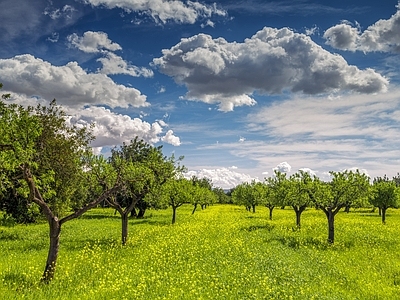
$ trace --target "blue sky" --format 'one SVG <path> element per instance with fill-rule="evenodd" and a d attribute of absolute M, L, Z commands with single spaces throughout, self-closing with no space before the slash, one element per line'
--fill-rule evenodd
<path fill-rule="evenodd" d="M 46 103 L 55 97 L 70 116 L 69 122 L 83 126 L 94 123 L 97 140 L 93 143 L 94 151 L 107 155 L 111 147 L 133 139 L 136 135 L 155 145 L 163 145 L 165 155 L 185 156 L 184 163 L 190 175 L 207 176 L 218 186 L 230 188 L 243 181 L 271 176 L 274 169 L 292 173 L 300 169 L 307 170 L 323 179 L 328 178 L 327 172 L 358 168 L 372 177 L 387 175 L 394 176 L 400 171 L 400 89 L 399 85 L 400 57 L 400 8 L 397 0 L 373 1 L 322 1 L 310 0 L 276 1 L 252 1 L 82 0 L 2 0 L 0 14 L 0 80 L 4 85 L 4 91 L 12 93 L 11 101 L 24 104 Z"/>

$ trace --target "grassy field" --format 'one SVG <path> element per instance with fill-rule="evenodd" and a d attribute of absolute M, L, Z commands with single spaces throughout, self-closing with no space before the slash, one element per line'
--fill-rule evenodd
<path fill-rule="evenodd" d="M 5 299 L 400 299 L 400 211 L 388 210 L 387 225 L 382 225 L 378 215 L 364 210 L 339 213 L 336 218 L 336 242 L 332 247 L 327 244 L 327 225 L 325 214 L 310 208 L 303 213 L 301 230 L 294 229 L 295 215 L 291 209 L 275 209 L 273 221 L 268 220 L 268 209 L 258 206 L 256 213 L 247 212 L 243 207 L 224 205 L 215 205 L 191 215 L 191 205 L 178 208 L 177 223 L 170 226 L 171 211 L 149 211 L 146 219 L 130 221 L 128 246 L 120 247 L 120 219 L 109 209 L 94 209 L 79 219 L 65 224 L 62 230 L 58 264 L 55 280 L 47 286 L 39 282 L 44 266 L 48 248 L 48 224 L 0 226 L 0 298 Z"/>

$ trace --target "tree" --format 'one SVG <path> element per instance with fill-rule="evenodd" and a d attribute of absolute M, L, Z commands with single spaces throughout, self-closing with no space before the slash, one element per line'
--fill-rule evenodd
<path fill-rule="evenodd" d="M 232 193 L 232 198 L 234 203 L 245 206 L 247 210 L 251 210 L 254 214 L 256 210 L 256 206 L 262 203 L 262 196 L 263 198 L 262 189 L 262 184 L 253 180 L 251 183 L 244 182 L 240 184 L 236 187 Z"/>
<path fill-rule="evenodd" d="M 277 171 L 274 171 L 274 176 L 266 178 L 264 183 L 265 187 L 264 190 L 264 200 L 263 204 L 269 209 L 269 219 L 272 220 L 273 214 L 273 210 L 276 206 L 283 205 L 286 198 L 288 192 L 287 187 L 287 182 L 286 173 L 281 172 Z"/>
<path fill-rule="evenodd" d="M 225 204 L 232 203 L 231 197 L 220 187 L 216 187 L 212 189 L 217 198 L 217 202 L 221 204 Z"/>
<path fill-rule="evenodd" d="M 139 210 L 137 214 L 139 218 L 143 217 L 146 210 L 149 206 L 158 207 L 160 199 L 157 196 L 157 191 L 172 177 L 183 168 L 176 164 L 180 162 L 183 158 L 179 158 L 177 162 L 173 156 L 169 158 L 165 157 L 162 152 L 162 146 L 155 147 L 144 141 L 137 138 L 116 148 L 112 149 L 112 154 L 108 162 L 115 167 L 120 164 L 124 164 L 128 166 L 132 176 L 137 173 L 136 180 L 128 184 L 124 190 L 119 192 L 115 197 L 107 199 L 108 204 L 121 214 L 122 228 L 122 244 L 126 245 L 128 237 L 128 216 L 138 208 Z"/>
<path fill-rule="evenodd" d="M 79 182 L 85 182 L 90 172 L 84 172 L 91 168 L 86 163 L 91 159 L 83 159 L 90 156 L 89 144 L 93 137 L 90 129 L 71 126 L 67 123 L 65 114 L 54 100 L 49 106 L 25 107 L 14 104 L 7 104 L 0 100 L 0 178 L 2 183 L 1 190 L 14 187 L 19 184 L 26 195 L 29 203 L 34 203 L 39 206 L 41 211 L 46 218 L 49 226 L 50 245 L 42 280 L 49 283 L 54 277 L 58 255 L 61 228 L 64 223 L 78 217 L 108 197 L 119 188 L 118 176 L 114 176 L 115 181 L 93 199 L 77 199 L 77 190 L 81 186 Z M 69 209 L 76 200 L 83 201 L 84 205 L 72 212 Z M 10 179 L 9 174 L 15 174 L 15 176 Z"/>
<path fill-rule="evenodd" d="M 355 172 L 346 170 L 342 172 L 335 172 L 331 171 L 330 174 L 332 178 L 330 182 L 322 182 L 319 180 L 315 179 L 309 191 L 310 196 L 317 208 L 321 209 L 326 215 L 328 223 L 328 242 L 332 244 L 334 243 L 334 237 L 335 231 L 334 226 L 335 216 L 343 207 L 357 203 L 363 203 L 367 199 L 369 186 L 369 177 L 359 172 L 359 169 Z"/>
<path fill-rule="evenodd" d="M 299 170 L 298 172 L 290 176 L 289 180 L 286 182 L 287 190 L 287 194 L 284 203 L 291 206 L 295 212 L 296 216 L 296 225 L 299 229 L 301 226 L 301 215 L 304 210 L 310 205 L 311 199 L 308 192 L 311 188 L 312 182 L 313 180 L 310 175 L 306 172 Z"/>
<path fill-rule="evenodd" d="M 381 210 L 381 215 L 383 225 L 386 223 L 386 212 L 388 208 L 397 208 L 399 205 L 399 189 L 397 186 L 395 181 L 389 179 L 386 175 L 383 177 L 378 177 L 374 178 L 370 193 L 369 194 L 369 199 L 370 203 Z"/>
<path fill-rule="evenodd" d="M 193 186 L 193 188 L 191 191 L 192 194 L 191 201 L 194 207 L 192 213 L 193 214 L 194 214 L 196 210 L 198 205 L 200 204 L 201 208 L 205 209 L 208 205 L 216 202 L 216 195 L 213 194 L 212 191 L 213 188 L 211 179 L 205 177 L 201 178 L 201 179 L 195 176 L 191 176 L 190 180 Z"/>
<path fill-rule="evenodd" d="M 163 202 L 172 207 L 172 224 L 175 224 L 176 220 L 176 210 L 185 203 L 190 202 L 192 195 L 193 186 L 190 180 L 183 178 L 179 178 L 177 179 L 172 179 L 162 186 L 161 198 L 165 201 Z"/>

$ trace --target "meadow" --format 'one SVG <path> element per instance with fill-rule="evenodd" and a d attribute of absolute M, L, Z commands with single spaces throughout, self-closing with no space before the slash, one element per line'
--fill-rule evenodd
<path fill-rule="evenodd" d="M 400 299 L 400 211 L 392 209 L 388 210 L 386 226 L 382 224 L 377 212 L 373 213 L 366 209 L 352 210 L 348 213 L 340 212 L 336 217 L 336 234 L 334 246 L 327 243 L 327 223 L 325 215 L 320 211 L 310 208 L 302 214 L 302 229 L 295 229 L 295 215 L 293 209 L 274 209 L 274 220 L 268 220 L 268 209 L 258 206 L 255 213 L 247 212 L 244 207 L 229 205 L 215 205 L 191 215 L 192 206 L 186 204 L 177 210 L 177 224 L 171 225 L 171 210 L 151 210 L 145 219 L 129 220 L 129 237 L 127 246 L 120 246 L 121 221 L 112 209 L 93 209 L 79 219 L 66 223 L 62 229 L 60 249 L 55 279 L 49 284 L 40 283 L 48 248 L 48 228 L 46 223 L 30 225 L 18 225 L 0 224 L 0 298 L 5 299 L 337 299 Z"/>

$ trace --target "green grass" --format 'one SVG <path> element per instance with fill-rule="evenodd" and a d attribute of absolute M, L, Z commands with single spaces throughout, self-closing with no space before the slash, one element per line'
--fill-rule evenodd
<path fill-rule="evenodd" d="M 0 298 L 5 299 L 335 299 L 400 299 L 400 211 L 388 210 L 387 225 L 382 225 L 379 215 L 361 210 L 338 214 L 336 218 L 336 241 L 333 246 L 327 245 L 327 225 L 325 214 L 310 208 L 303 213 L 301 230 L 295 229 L 295 214 L 290 208 L 274 210 L 274 220 L 268 221 L 268 209 L 257 206 L 257 212 L 253 214 L 240 207 L 225 205 L 215 205 L 191 215 L 191 206 L 183 206 L 177 210 L 177 223 L 170 226 L 171 210 L 148 212 L 148 217 L 142 220 L 130 220 L 128 246 L 120 246 L 120 220 L 110 209 L 94 209 L 79 219 L 66 223 L 62 229 L 58 265 L 54 281 L 47 285 L 39 283 L 44 266 L 48 248 L 48 224 L 0 226 Z"/>

